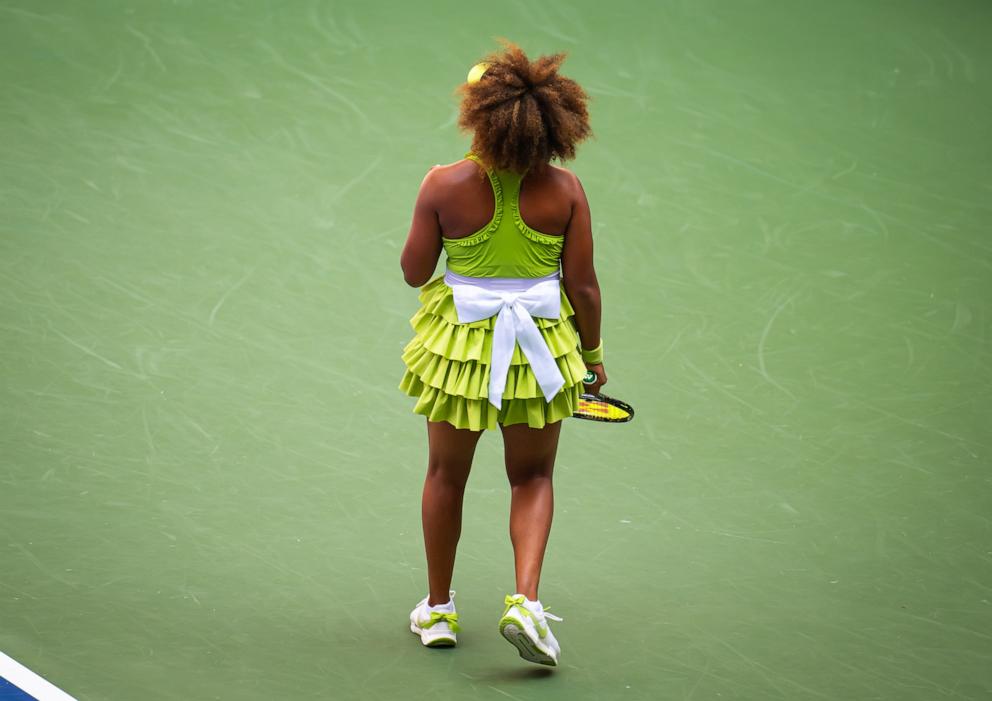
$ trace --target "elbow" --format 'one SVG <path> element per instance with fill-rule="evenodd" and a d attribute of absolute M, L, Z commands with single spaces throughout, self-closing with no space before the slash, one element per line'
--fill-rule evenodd
<path fill-rule="evenodd" d="M 598 283 L 565 284 L 566 294 L 571 302 L 580 304 L 585 303 L 594 303 L 599 302 L 601 294 Z"/>
<path fill-rule="evenodd" d="M 423 286 L 428 280 L 429 274 L 426 275 L 417 271 L 412 270 L 406 265 L 402 265 L 403 275 L 406 284 L 412 287 L 417 288 Z"/>

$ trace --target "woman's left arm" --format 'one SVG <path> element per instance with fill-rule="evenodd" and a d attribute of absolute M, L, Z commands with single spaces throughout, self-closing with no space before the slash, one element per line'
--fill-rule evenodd
<path fill-rule="evenodd" d="M 437 214 L 436 199 L 437 184 L 434 176 L 437 169 L 433 168 L 425 177 L 420 188 L 414 210 L 412 222 L 404 248 L 401 255 L 401 265 L 406 283 L 413 287 L 420 287 L 429 280 L 435 269 L 442 249 L 441 230 Z"/>

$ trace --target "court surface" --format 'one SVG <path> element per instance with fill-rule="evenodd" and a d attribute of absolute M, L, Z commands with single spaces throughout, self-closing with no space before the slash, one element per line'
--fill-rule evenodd
<path fill-rule="evenodd" d="M 503 3 L 255 2 L 3 0 L 0 4 L 0 447 L 0 650 L 82 701 L 201 699 L 830 699 L 988 699 L 992 693 L 992 357 L 992 146 L 992 5 L 979 1 L 511 2 Z M 424 424 L 397 388 L 416 294 L 403 283 L 397 262 L 420 178 L 432 164 L 460 159 L 468 143 L 456 130 L 454 88 L 500 35 L 532 52 L 570 51 L 565 72 L 589 89 L 595 135 L 574 164 L 593 208 L 611 392 L 638 409 L 627 426 L 568 422 L 558 463 L 556 517 L 541 594 L 557 615 L 564 664 L 553 673 L 521 662 L 495 629 L 513 580 L 499 437 L 485 436 L 470 484 L 455 586 L 464 630 L 457 650 L 424 650 L 406 628 L 406 616 L 426 589 L 418 511 L 426 448 Z"/>

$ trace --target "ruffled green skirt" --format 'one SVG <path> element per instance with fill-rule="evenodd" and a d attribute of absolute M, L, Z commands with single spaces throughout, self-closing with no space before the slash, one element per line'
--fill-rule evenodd
<path fill-rule="evenodd" d="M 498 425 L 526 424 L 533 428 L 540 428 L 572 415 L 577 405 L 586 369 L 579 351 L 579 339 L 572 319 L 574 312 L 563 290 L 561 296 L 561 315 L 559 319 L 534 319 L 565 380 L 564 388 L 548 403 L 519 345 L 514 350 L 501 410 L 488 403 L 489 363 L 495 317 L 465 324 L 459 323 L 451 289 L 440 276 L 422 287 L 419 298 L 422 306 L 410 321 L 416 335 L 405 348 L 402 358 L 407 368 L 399 388 L 418 400 L 413 412 L 426 416 L 431 421 L 445 421 L 457 428 L 474 430 L 491 429 Z"/>

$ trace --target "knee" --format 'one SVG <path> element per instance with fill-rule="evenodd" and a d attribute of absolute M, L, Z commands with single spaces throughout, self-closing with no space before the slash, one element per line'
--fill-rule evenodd
<path fill-rule="evenodd" d="M 516 487 L 540 485 L 552 486 L 553 466 L 545 463 L 536 463 L 526 465 L 515 465 L 507 468 L 507 474 L 511 487 Z"/>
<path fill-rule="evenodd" d="M 469 471 L 463 466 L 450 464 L 443 461 L 430 461 L 428 464 L 427 475 L 426 479 L 433 485 L 450 489 L 464 490 L 467 482 Z"/>

